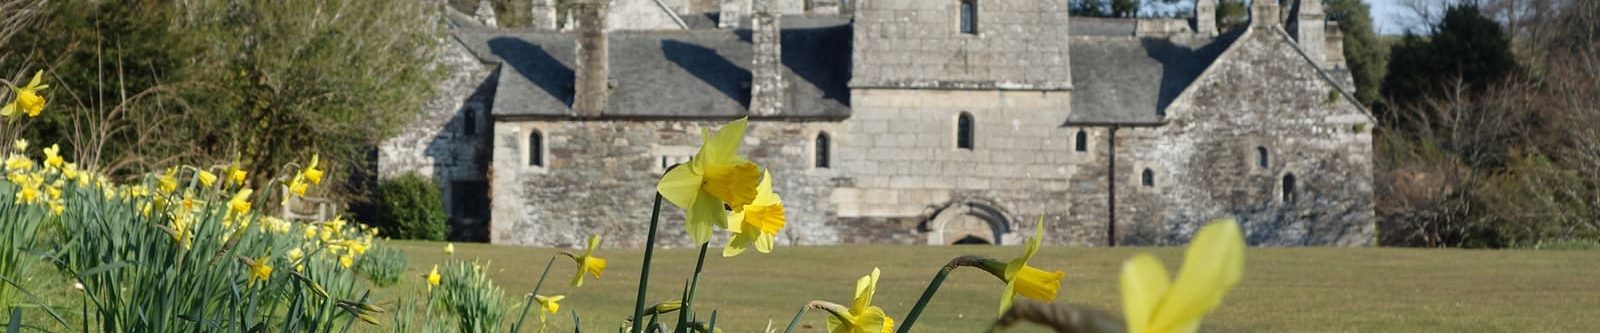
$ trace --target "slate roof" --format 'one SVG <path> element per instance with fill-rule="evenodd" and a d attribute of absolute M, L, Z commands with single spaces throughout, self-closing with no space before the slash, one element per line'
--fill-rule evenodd
<path fill-rule="evenodd" d="M 1173 100 L 1203 72 L 1237 36 L 1238 31 L 1215 38 L 1153 38 L 1133 37 L 1131 32 L 1125 37 L 1080 36 L 1076 29 L 1071 44 L 1071 61 L 1074 86 L 1068 124 L 1085 125 L 1156 125 L 1162 123 L 1165 110 Z"/>
<path fill-rule="evenodd" d="M 1137 30 L 1137 19 L 1111 18 L 1079 17 L 1074 16 L 1069 22 L 1070 32 L 1071 36 L 1134 36 Z"/>
<path fill-rule="evenodd" d="M 753 50 L 747 30 L 678 30 L 674 31 L 609 31 L 611 93 L 603 118 L 725 118 L 747 115 Z M 571 117 L 576 44 L 574 34 L 569 32 L 460 30 L 455 36 L 480 58 L 501 64 L 492 114 L 497 117 Z M 782 35 L 785 76 L 789 86 L 787 109 L 781 117 L 806 118 L 843 118 L 849 115 L 849 73 L 851 29 L 845 20 L 791 20 L 786 16 Z"/>

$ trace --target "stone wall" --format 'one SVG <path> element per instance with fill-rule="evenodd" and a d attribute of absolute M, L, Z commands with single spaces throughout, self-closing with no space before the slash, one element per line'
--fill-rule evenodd
<path fill-rule="evenodd" d="M 1149 165 L 1157 174 L 1183 186 L 1158 186 L 1158 190 L 1118 199 L 1127 209 L 1118 212 L 1136 227 L 1122 237 L 1136 243 L 1174 243 L 1186 241 L 1204 220 L 1219 216 L 1239 216 L 1249 243 L 1259 245 L 1370 245 L 1374 234 L 1373 216 L 1371 119 L 1349 96 L 1333 85 L 1295 47 L 1290 36 L 1279 27 L 1253 27 L 1172 105 L 1166 126 L 1129 132 L 1133 142 L 1148 142 L 1146 148 L 1130 148 L 1127 154 L 1133 165 Z M 1259 147 L 1268 153 L 1266 167 L 1259 166 Z M 1285 178 L 1293 175 L 1293 189 L 1286 195 Z"/>
<path fill-rule="evenodd" d="M 589 233 L 604 234 L 609 245 L 640 247 L 644 244 L 656 184 L 665 166 L 689 160 L 700 146 L 700 129 L 723 125 L 727 120 L 704 121 L 566 120 L 497 120 L 492 148 L 496 157 L 492 164 L 491 214 L 493 218 L 491 242 L 560 247 L 581 246 Z M 783 198 L 788 214 L 788 225 L 777 240 L 780 245 L 840 244 L 842 236 L 826 224 L 832 219 L 832 206 L 828 201 L 837 175 L 833 169 L 812 168 L 813 144 L 817 131 L 842 132 L 842 123 L 824 121 L 804 122 L 752 120 L 742 152 L 752 160 L 768 168 L 775 178 L 774 188 Z M 683 228 L 683 211 L 664 202 L 658 243 L 669 247 L 690 245 Z M 529 166 L 530 135 L 538 132 L 542 137 L 545 166 Z"/>
<path fill-rule="evenodd" d="M 483 222 L 486 212 L 476 211 L 469 205 L 458 205 L 457 202 L 469 198 L 457 198 L 456 183 L 483 181 L 489 155 L 485 143 L 491 130 L 489 117 L 496 80 L 494 66 L 486 66 L 460 44 L 452 40 L 441 41 L 441 57 L 435 65 L 442 67 L 447 77 L 436 86 L 436 97 L 426 100 L 422 113 L 397 135 L 381 142 L 378 147 L 379 178 L 388 179 L 412 172 L 435 181 L 446 198 L 446 207 L 453 217 L 452 221 L 467 233 Z M 474 235 L 457 235 L 466 238 L 474 238 Z"/>
<path fill-rule="evenodd" d="M 1071 78 L 1068 45 L 1068 17 L 1066 2 L 1054 0 L 1011 0 L 977 1 L 977 34 L 968 34 L 960 32 L 960 1 L 891 0 L 862 1 L 856 7 L 852 87 L 1062 90 L 1071 86 Z"/>

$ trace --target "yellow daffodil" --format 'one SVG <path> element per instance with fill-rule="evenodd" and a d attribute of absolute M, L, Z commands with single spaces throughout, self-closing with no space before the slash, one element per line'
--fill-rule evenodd
<path fill-rule="evenodd" d="M 17 203 L 31 203 L 36 202 L 40 194 L 38 190 L 35 186 L 24 186 L 18 193 L 17 199 L 14 201 Z"/>
<path fill-rule="evenodd" d="M 286 253 L 287 258 L 291 261 L 299 261 L 304 255 L 302 250 L 298 247 L 292 249 Z"/>
<path fill-rule="evenodd" d="M 346 268 L 351 268 L 354 263 L 354 258 L 352 254 L 347 254 L 339 257 L 339 263 L 341 267 Z"/>
<path fill-rule="evenodd" d="M 247 200 L 253 191 L 248 188 L 243 188 L 238 191 L 230 200 L 228 204 L 230 208 L 230 212 L 235 216 L 242 216 L 248 213 L 251 207 L 251 203 Z"/>
<path fill-rule="evenodd" d="M 444 253 L 448 256 L 453 256 L 454 251 L 455 253 L 455 247 L 454 249 L 453 243 L 447 243 L 446 247 L 444 249 Z"/>
<path fill-rule="evenodd" d="M 564 299 L 564 295 L 547 296 L 541 295 L 535 295 L 534 298 L 543 310 L 551 314 L 557 313 L 559 306 L 558 302 Z"/>
<path fill-rule="evenodd" d="M 306 191 L 309 189 L 309 184 L 305 182 L 303 175 L 296 175 L 290 182 L 289 184 L 285 185 L 289 190 L 289 191 L 297 196 L 304 196 Z"/>
<path fill-rule="evenodd" d="M 768 173 L 763 173 L 763 178 L 757 189 L 757 195 L 751 203 L 729 215 L 729 230 L 733 233 L 733 237 L 722 252 L 725 257 L 737 256 L 753 243 L 758 251 L 762 253 L 770 253 L 774 246 L 774 239 L 776 235 L 784 226 L 786 221 L 784 207 L 779 196 L 772 191 L 772 176 Z"/>
<path fill-rule="evenodd" d="M 320 185 L 324 174 L 322 170 L 318 168 L 319 156 L 314 154 L 307 167 L 302 172 L 307 180 L 312 184 Z"/>
<path fill-rule="evenodd" d="M 5 162 L 7 171 L 14 172 L 16 171 L 32 169 L 34 166 L 34 161 L 20 154 L 11 154 Z"/>
<path fill-rule="evenodd" d="M 246 179 L 247 172 L 240 167 L 237 162 L 229 165 L 224 172 L 224 174 L 227 178 L 224 186 L 239 185 L 243 185 Z"/>
<path fill-rule="evenodd" d="M 1028 261 L 1037 253 L 1044 233 L 1044 223 L 1042 215 L 1036 223 L 1036 230 L 1033 236 L 1026 241 L 1025 252 L 1023 256 L 1013 260 L 1007 264 L 1004 278 L 1007 283 L 1001 299 L 999 312 L 1003 315 L 1005 311 L 1009 309 L 1014 299 L 1015 295 L 1020 294 L 1026 297 L 1046 302 L 1052 302 L 1056 298 L 1060 282 L 1064 276 L 1064 272 L 1060 271 L 1051 272 L 1028 265 Z"/>
<path fill-rule="evenodd" d="M 53 168 L 59 168 L 63 166 L 64 160 L 59 154 L 59 146 L 54 144 L 48 148 L 42 149 L 46 157 L 44 164 L 48 167 Z"/>
<path fill-rule="evenodd" d="M 1197 329 L 1203 316 L 1220 304 L 1226 293 L 1242 279 L 1244 260 L 1244 244 L 1238 224 L 1232 219 L 1215 220 L 1201 229 L 1186 250 L 1184 262 L 1175 281 L 1169 283 L 1168 274 L 1159 259 L 1148 254 L 1140 254 L 1124 263 L 1121 274 L 1122 302 L 1128 333 L 1189 333 Z"/>
<path fill-rule="evenodd" d="M 665 199 L 686 211 L 686 228 L 690 237 L 697 244 L 706 243 L 711 237 L 713 227 L 729 228 L 725 204 L 740 209 L 754 200 L 762 172 L 759 166 L 737 154 L 747 125 L 747 119 L 739 119 L 717 130 L 714 134 L 702 128 L 703 145 L 691 161 L 668 171 L 658 183 L 658 191 Z"/>
<path fill-rule="evenodd" d="M 306 239 L 311 239 L 316 238 L 318 233 L 318 229 L 314 226 L 308 224 L 303 227 L 302 236 Z"/>
<path fill-rule="evenodd" d="M 218 177 L 218 176 L 208 171 L 202 170 L 198 170 L 198 178 L 201 184 L 209 189 L 214 184 Z"/>
<path fill-rule="evenodd" d="M 578 265 L 578 270 L 572 281 L 573 287 L 579 287 L 583 285 L 583 278 L 585 273 L 592 275 L 596 278 L 600 278 L 607 265 L 607 260 L 594 256 L 594 252 L 598 249 L 602 241 L 600 235 L 592 235 L 588 241 L 588 245 L 585 252 L 582 256 L 572 256 Z"/>
<path fill-rule="evenodd" d="M 29 146 L 29 142 L 25 139 L 16 139 L 13 143 L 14 153 L 22 153 L 26 151 Z"/>
<path fill-rule="evenodd" d="M 58 216 L 64 213 L 65 207 L 61 200 L 53 200 L 48 203 L 50 212 L 54 215 Z"/>
<path fill-rule="evenodd" d="M 78 181 L 81 186 L 87 186 L 88 180 L 86 177 L 80 177 L 80 173 L 75 163 L 64 163 L 62 166 L 62 174 L 66 179 Z"/>
<path fill-rule="evenodd" d="M 267 262 L 271 259 L 268 257 L 259 257 L 249 263 L 252 276 L 252 281 L 256 281 L 265 280 L 270 277 L 270 275 L 273 269 Z"/>
<path fill-rule="evenodd" d="M 431 272 L 424 276 L 424 277 L 430 290 L 435 286 L 440 285 L 441 281 L 441 277 L 438 272 L 438 265 L 433 265 Z"/>
<path fill-rule="evenodd" d="M 48 89 L 49 85 L 41 84 L 43 71 L 41 70 L 36 72 L 32 79 L 25 87 L 20 88 L 13 88 L 14 97 L 12 101 L 0 109 L 0 116 L 9 117 L 15 116 L 19 109 L 27 114 L 30 118 L 38 116 L 44 107 L 46 102 L 44 98 L 38 95 L 38 91 Z"/>
<path fill-rule="evenodd" d="M 871 305 L 881 271 L 875 267 L 871 274 L 858 279 L 852 304 L 845 313 L 830 311 L 832 315 L 828 318 L 827 325 L 830 333 L 892 333 L 893 321 L 880 307 Z"/>
<path fill-rule="evenodd" d="M 162 176 L 157 179 L 158 183 L 158 192 L 164 195 L 172 193 L 176 190 L 177 184 L 177 180 L 176 176 L 178 170 L 175 166 L 174 168 L 169 168 Z"/>

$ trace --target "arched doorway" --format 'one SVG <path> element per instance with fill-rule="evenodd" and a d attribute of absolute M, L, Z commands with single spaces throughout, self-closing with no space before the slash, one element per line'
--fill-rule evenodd
<path fill-rule="evenodd" d="M 986 244 L 1000 245 L 1005 243 L 1005 236 L 1011 233 L 1009 221 L 1000 210 L 981 203 L 967 202 L 953 204 L 940 210 L 924 225 L 929 245 Z"/>

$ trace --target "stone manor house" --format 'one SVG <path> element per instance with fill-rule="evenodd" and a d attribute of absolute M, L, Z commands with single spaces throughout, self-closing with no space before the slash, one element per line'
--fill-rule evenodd
<path fill-rule="evenodd" d="M 377 147 L 382 178 L 415 171 L 439 182 L 458 239 L 541 246 L 581 246 L 587 234 L 604 233 L 609 244 L 642 246 L 657 180 L 667 166 L 689 160 L 700 144 L 700 130 L 746 116 L 752 120 L 742 153 L 771 170 L 788 211 L 788 226 L 779 236 L 779 246 L 862 243 L 921 244 L 1018 244 L 1043 215 L 1050 244 L 1081 245 L 1183 243 L 1208 219 L 1235 215 L 1253 245 L 1370 245 L 1374 235 L 1371 115 L 1354 100 L 1337 22 L 1327 22 L 1319 0 L 1254 2 L 1249 24 L 1221 31 L 1214 20 L 1215 0 L 1196 0 L 1192 19 L 1117 19 L 1069 17 L 1065 0 L 528 0 L 532 11 L 532 28 L 500 29 L 485 0 L 477 10 L 446 9 L 450 32 L 440 62 L 450 75 L 413 127 Z M 666 246 L 687 246 L 678 209 L 666 204 L 660 237 Z"/>

